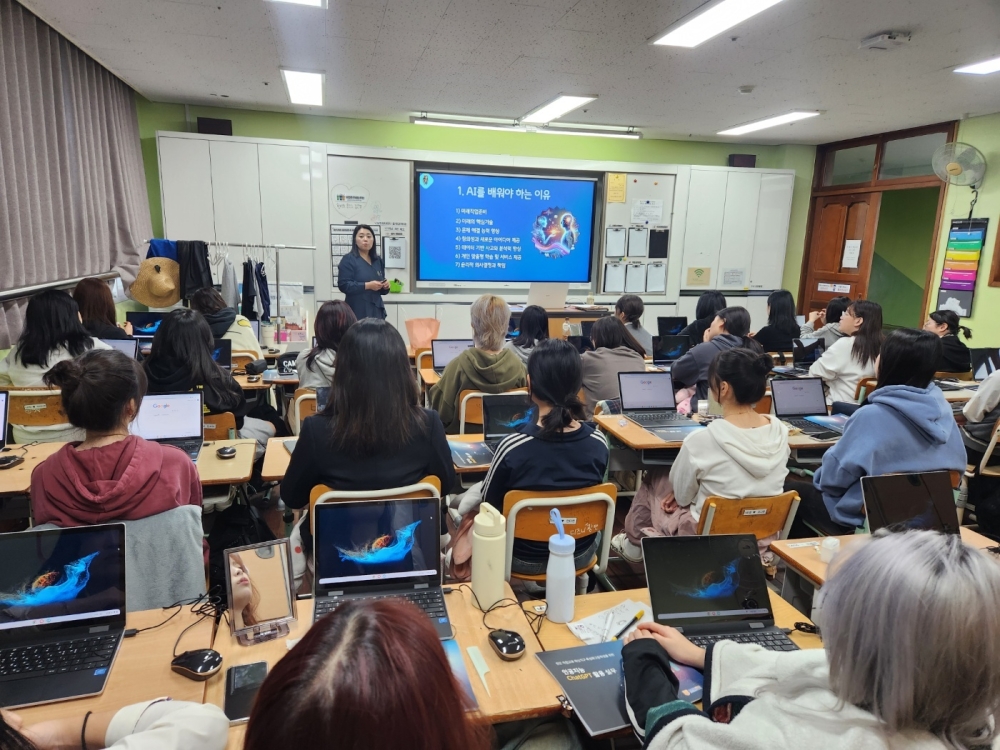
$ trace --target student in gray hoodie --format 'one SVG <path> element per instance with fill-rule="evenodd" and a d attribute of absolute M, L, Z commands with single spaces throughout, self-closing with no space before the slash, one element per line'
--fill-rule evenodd
<path fill-rule="evenodd" d="M 672 365 L 671 372 L 674 388 L 696 387 L 695 399 L 706 399 L 709 392 L 708 372 L 712 361 L 720 352 L 741 346 L 758 352 L 762 351 L 760 345 L 748 336 L 750 328 L 750 314 L 744 307 L 728 307 L 719 311 L 705 335 L 706 341 L 692 348 Z M 696 409 L 696 404 L 692 403 L 692 410 Z"/>
<path fill-rule="evenodd" d="M 840 319 L 851 303 L 850 297 L 838 296 L 829 301 L 825 311 L 814 311 L 810 312 L 806 323 L 801 326 L 800 338 L 823 338 L 827 349 L 838 340 L 849 335 L 843 332 L 839 326 Z"/>
<path fill-rule="evenodd" d="M 315 321 L 316 346 L 300 353 L 296 361 L 296 368 L 299 378 L 299 388 L 312 388 L 331 387 L 337 349 L 343 336 L 349 328 L 357 322 L 354 312 L 343 300 L 325 302 L 317 313 Z"/>

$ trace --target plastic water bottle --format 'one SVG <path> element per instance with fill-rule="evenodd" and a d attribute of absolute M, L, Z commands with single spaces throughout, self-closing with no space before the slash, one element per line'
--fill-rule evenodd
<path fill-rule="evenodd" d="M 473 592 L 480 607 L 485 610 L 504 598 L 505 563 L 506 545 L 505 518 L 499 511 L 487 502 L 482 502 L 473 523 L 471 584 Z"/>
<path fill-rule="evenodd" d="M 559 532 L 549 537 L 549 556 L 546 572 L 546 618 L 555 623 L 566 623 L 574 618 L 574 603 L 576 591 L 576 573 L 574 559 L 576 539 L 565 534 L 561 516 L 557 507 L 550 510 L 550 518 Z"/>

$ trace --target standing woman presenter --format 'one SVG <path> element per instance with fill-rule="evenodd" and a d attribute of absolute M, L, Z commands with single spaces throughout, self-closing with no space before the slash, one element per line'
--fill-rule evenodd
<path fill-rule="evenodd" d="M 386 312 L 381 297 L 389 292 L 389 282 L 386 280 L 384 262 L 376 250 L 373 230 L 367 225 L 359 225 L 354 229 L 351 251 L 341 259 L 339 264 L 338 281 L 339 290 L 345 294 L 347 303 L 354 312 L 358 320 L 367 318 L 386 319 Z"/>

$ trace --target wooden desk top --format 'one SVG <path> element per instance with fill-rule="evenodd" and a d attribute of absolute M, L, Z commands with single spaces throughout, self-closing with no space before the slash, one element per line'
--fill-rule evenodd
<path fill-rule="evenodd" d="M 16 445 L 8 445 L 9 451 L 4 455 L 24 455 L 24 462 L 12 468 L 0 471 L 0 496 L 28 494 L 30 490 L 31 473 L 37 465 L 59 450 L 66 443 L 58 442 L 51 443 L 41 443 L 27 447 Z"/>
<path fill-rule="evenodd" d="M 963 389 L 961 390 L 946 390 L 942 391 L 945 397 L 945 400 L 950 403 L 964 403 L 969 401 L 975 395 L 977 391 L 973 390 Z"/>
<path fill-rule="evenodd" d="M 575 619 L 580 619 L 613 607 L 625 600 L 630 599 L 648 604 L 650 600 L 648 588 L 596 593 L 575 597 Z M 539 634 L 539 640 L 546 651 L 575 647 L 584 645 L 565 624 L 555 624 L 545 620 Z M 809 622 L 809 618 L 796 610 L 776 593 L 768 589 L 777 627 L 792 628 L 795 622 Z M 793 631 L 789 638 L 801 648 L 823 648 L 820 636 Z"/>
<path fill-rule="evenodd" d="M 593 419 L 602 430 L 611 435 L 633 450 L 668 449 L 679 449 L 683 443 L 679 441 L 667 442 L 652 433 L 631 420 L 621 415 L 599 415 Z M 788 442 L 791 450 L 815 448 L 827 448 L 834 445 L 836 441 L 822 441 L 816 440 L 802 433 L 789 435 Z M 623 420 L 626 424 L 622 425 Z"/>
<path fill-rule="evenodd" d="M 116 710 L 130 704 L 162 697 L 199 703 L 204 702 L 205 683 L 190 680 L 172 671 L 170 665 L 174 644 L 183 629 L 198 620 L 198 616 L 191 613 L 190 607 L 185 607 L 178 615 L 161 627 L 124 639 L 103 693 L 97 696 L 15 710 L 28 724 L 70 717 L 82 719 L 87 710 L 96 712 Z M 214 624 L 212 618 L 206 618 L 185 633 L 178 646 L 177 653 L 211 647 Z M 156 625 L 166 619 L 174 610 L 155 609 L 127 614 L 127 628 L 141 628 Z"/>
<path fill-rule="evenodd" d="M 261 379 L 255 382 L 248 382 L 248 375 L 235 375 L 234 378 L 242 390 L 249 391 L 267 390 L 273 386 L 280 385 L 284 385 L 297 386 L 299 382 L 298 376 L 289 376 L 267 380 L 261 375 Z"/>
<path fill-rule="evenodd" d="M 441 377 L 438 373 L 431 368 L 421 368 L 419 372 L 422 381 L 428 388 L 436 384 L 440 381 Z"/>
<path fill-rule="evenodd" d="M 518 661 L 506 662 L 499 659 L 487 643 L 486 637 L 489 630 L 482 625 L 482 613 L 471 605 L 471 589 L 456 589 L 445 597 L 449 615 L 483 719 L 492 723 L 557 714 L 562 709 L 556 697 L 560 692 L 557 684 L 534 655 L 542 650 L 519 606 L 504 607 L 488 615 L 488 623 L 495 628 L 509 628 L 521 634 L 526 641 L 527 653 Z M 225 688 L 225 668 L 259 661 L 267 661 L 269 669 L 288 652 L 286 639 L 300 639 L 312 624 L 313 600 L 302 600 L 297 603 L 297 617 L 288 636 L 249 647 L 240 646 L 223 622 L 216 634 L 214 648 L 223 655 L 225 667 L 221 672 L 206 682 L 205 701 L 223 707 Z M 486 676 L 491 695 L 487 694 L 466 652 L 466 646 L 478 646 L 490 669 Z M 242 748 L 246 724 L 230 727 L 227 748 L 233 750 Z M 513 599 L 515 595 L 505 583 L 506 595 Z"/>
<path fill-rule="evenodd" d="M 790 567 L 818 587 L 826 581 L 828 564 L 819 559 L 819 547 L 822 537 L 807 539 L 791 539 L 774 541 L 769 548 Z M 963 542 L 977 549 L 983 549 L 997 545 L 994 541 L 964 526 L 959 529 Z M 867 538 L 867 534 L 837 536 L 842 547 L 862 538 Z M 806 543 L 812 543 L 807 546 L 798 546 Z"/>

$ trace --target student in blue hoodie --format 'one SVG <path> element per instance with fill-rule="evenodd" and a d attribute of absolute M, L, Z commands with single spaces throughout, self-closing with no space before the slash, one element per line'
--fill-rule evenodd
<path fill-rule="evenodd" d="M 932 382 L 941 349 L 940 339 L 933 333 L 910 329 L 894 330 L 886 339 L 876 362 L 877 385 L 865 405 L 850 418 L 842 437 L 824 456 L 821 467 L 814 475 L 812 485 L 792 480 L 785 487 L 800 491 L 801 501 L 791 537 L 815 536 L 814 529 L 826 534 L 849 534 L 864 525 L 865 519 L 861 482 L 862 476 L 943 470 L 963 470 L 966 463 L 964 444 L 950 407 L 939 388 Z"/>

